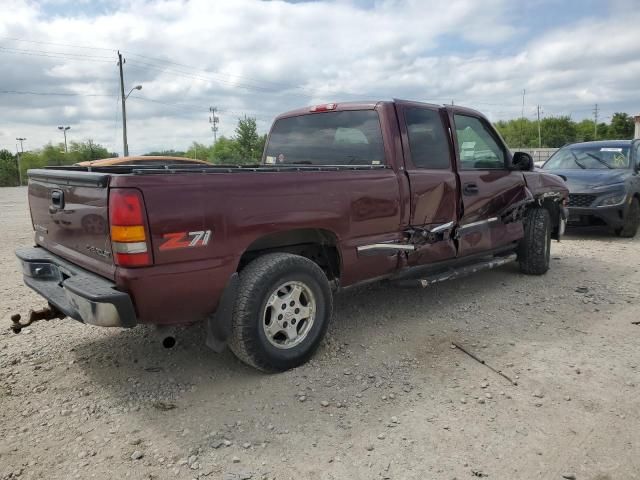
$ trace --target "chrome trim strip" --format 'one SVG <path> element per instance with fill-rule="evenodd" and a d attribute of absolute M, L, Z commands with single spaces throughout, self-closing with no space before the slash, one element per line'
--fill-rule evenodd
<path fill-rule="evenodd" d="M 382 250 L 405 251 L 415 251 L 415 245 L 403 244 L 381 243 L 364 245 L 356 247 L 358 253 L 366 252 L 374 250 Z"/>
<path fill-rule="evenodd" d="M 493 217 L 486 220 L 479 221 L 466 224 L 459 226 L 458 231 L 461 231 L 466 229 L 471 228 L 484 224 L 492 223 L 498 221 L 498 217 Z"/>
<path fill-rule="evenodd" d="M 439 233 L 443 231 L 447 230 L 453 227 L 454 226 L 454 222 L 453 221 L 437 226 L 430 230 L 430 233 Z"/>

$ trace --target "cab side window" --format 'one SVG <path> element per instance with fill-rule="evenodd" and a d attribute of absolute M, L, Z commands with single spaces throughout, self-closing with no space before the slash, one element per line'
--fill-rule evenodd
<path fill-rule="evenodd" d="M 459 114 L 455 114 L 454 116 L 461 169 L 505 169 L 506 152 L 502 146 L 494 138 L 487 126 L 479 118 Z"/>
<path fill-rule="evenodd" d="M 450 168 L 450 153 L 448 137 L 443 125 L 438 111 L 424 108 L 407 108 L 405 111 L 405 120 L 407 129 L 411 159 L 415 167 L 429 169 L 446 169 Z"/>

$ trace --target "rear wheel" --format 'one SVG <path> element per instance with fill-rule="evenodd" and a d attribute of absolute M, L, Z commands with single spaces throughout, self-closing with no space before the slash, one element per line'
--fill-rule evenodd
<path fill-rule="evenodd" d="M 265 255 L 253 261 L 241 272 L 237 298 L 233 315 L 231 336 L 229 346 L 236 356 L 245 363 L 264 371 L 283 371 L 297 366 L 307 361 L 318 347 L 328 327 L 332 311 L 332 295 L 327 278 L 319 266 L 307 258 L 286 253 L 274 253 Z"/>
<path fill-rule="evenodd" d="M 619 228 L 615 229 L 615 234 L 619 236 L 625 238 L 633 238 L 636 234 L 640 225 L 640 203 L 637 198 L 634 198 L 629 206 L 627 213 L 625 217 L 623 226 Z"/>
<path fill-rule="evenodd" d="M 520 244 L 518 251 L 518 259 L 520 266 L 520 270 L 524 273 L 534 275 L 542 275 L 548 271 L 550 262 L 551 226 L 551 218 L 548 210 L 543 208 L 533 208 L 528 211 L 524 221 L 524 236 Z"/>

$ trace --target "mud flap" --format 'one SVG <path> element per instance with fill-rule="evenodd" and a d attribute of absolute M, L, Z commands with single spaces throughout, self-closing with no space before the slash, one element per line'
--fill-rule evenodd
<path fill-rule="evenodd" d="M 237 294 L 239 279 L 237 271 L 230 278 L 219 302 L 216 312 L 208 316 L 207 321 L 207 330 L 206 345 L 214 351 L 218 353 L 222 352 L 226 346 L 226 342 L 231 333 L 231 327 L 233 311 Z"/>
<path fill-rule="evenodd" d="M 555 240 L 560 241 L 562 237 L 565 233 L 566 227 L 568 220 L 569 215 L 567 207 L 559 206 L 559 216 L 558 220 L 557 227 L 552 234 L 552 238 Z"/>

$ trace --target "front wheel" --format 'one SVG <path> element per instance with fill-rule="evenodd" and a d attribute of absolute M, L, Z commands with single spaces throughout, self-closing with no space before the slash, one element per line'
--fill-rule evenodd
<path fill-rule="evenodd" d="M 534 275 L 542 275 L 548 271 L 550 262 L 551 226 L 551 218 L 548 210 L 543 208 L 532 208 L 527 213 L 524 219 L 524 236 L 520 243 L 518 251 L 518 259 L 520 266 L 520 270 L 524 273 Z"/>
<path fill-rule="evenodd" d="M 615 229 L 616 235 L 623 238 L 633 238 L 636 234 L 640 225 L 640 204 L 637 198 L 633 198 L 625 217 L 623 227 Z"/>
<path fill-rule="evenodd" d="M 327 278 L 319 266 L 307 258 L 286 253 L 272 253 L 260 257 L 253 261 L 241 272 L 237 298 L 234 309 L 229 347 L 242 362 L 261 370 L 270 372 L 287 370 L 302 364 L 310 358 L 318 347 L 328 327 L 332 312 L 332 295 Z"/>

